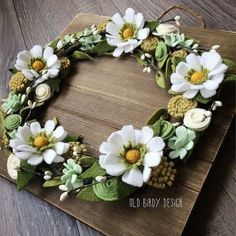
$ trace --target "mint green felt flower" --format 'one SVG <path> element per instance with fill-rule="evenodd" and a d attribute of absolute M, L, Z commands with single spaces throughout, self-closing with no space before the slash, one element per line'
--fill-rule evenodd
<path fill-rule="evenodd" d="M 85 29 L 83 33 L 83 37 L 80 38 L 79 41 L 82 45 L 81 50 L 86 51 L 92 50 L 95 46 L 95 45 L 101 41 L 102 37 L 101 35 L 97 34 L 93 34 L 93 31 L 89 29 Z"/>
<path fill-rule="evenodd" d="M 63 170 L 63 174 L 61 177 L 62 182 L 67 186 L 69 190 L 77 189 L 83 185 L 83 181 L 77 177 L 81 174 L 82 170 L 81 166 L 77 164 L 76 163 L 73 159 L 69 159 L 68 158 L 67 163 L 62 164 L 66 167 Z"/>
<path fill-rule="evenodd" d="M 4 102 L 2 106 L 3 111 L 5 114 L 9 114 L 17 112 L 23 107 L 23 103 L 25 102 L 26 96 L 25 94 L 16 94 L 16 93 L 12 91 L 12 93 L 11 91 L 6 99 L 3 99 Z"/>
<path fill-rule="evenodd" d="M 188 151 L 189 151 L 193 148 L 194 144 L 193 140 L 197 137 L 196 136 L 195 131 L 188 129 L 183 126 L 179 126 L 176 130 L 175 132 L 176 134 L 177 135 L 169 139 L 168 144 L 169 148 L 173 149 L 171 150 L 174 150 L 169 153 L 169 157 L 172 159 L 178 158 L 182 159 L 186 156 Z"/>
<path fill-rule="evenodd" d="M 187 39 L 187 41 L 184 34 L 175 34 L 171 33 L 173 34 L 164 35 L 165 44 L 171 47 L 175 47 L 179 45 L 183 47 L 189 48 L 192 45 L 194 41 L 191 39 Z"/>

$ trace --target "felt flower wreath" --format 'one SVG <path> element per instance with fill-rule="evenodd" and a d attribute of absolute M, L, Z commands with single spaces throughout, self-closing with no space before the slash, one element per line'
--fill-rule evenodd
<path fill-rule="evenodd" d="M 217 51 L 220 45 L 215 45 L 211 48 L 206 48 L 198 45 L 196 41 L 180 33 L 178 27 L 180 23 L 180 16 L 167 20 L 167 22 L 174 21 L 176 25 L 158 21 L 145 21 L 142 13 L 135 14 L 133 8 L 128 8 L 123 17 L 117 12 L 110 20 L 90 27 L 80 32 L 66 35 L 63 39 L 56 39 L 44 47 L 36 45 L 29 51 L 23 51 L 18 53 L 15 65 L 11 70 L 13 74 L 9 82 L 10 93 L 3 103 L 1 109 L 3 120 L 3 130 L 2 145 L 12 153 L 8 156 L 7 169 L 11 178 L 15 179 L 19 190 L 24 188 L 33 176 L 37 175 L 44 178 L 44 187 L 58 187 L 62 192 L 59 200 L 64 201 L 70 193 L 75 193 L 80 199 L 92 201 L 114 201 L 126 197 L 145 184 L 162 189 L 173 184 L 176 172 L 175 163 L 188 160 L 201 132 L 207 129 L 211 122 L 214 110 L 222 106 L 222 101 L 215 101 L 215 97 L 224 81 L 235 80 L 235 75 L 226 71 L 234 63 L 229 60 L 224 60 Z M 165 88 L 172 97 L 169 102 L 167 108 L 158 109 L 148 120 L 142 129 L 135 128 L 131 125 L 125 125 L 119 130 L 115 130 L 101 145 L 99 149 L 100 153 L 99 159 L 92 156 L 84 144 L 81 136 L 75 137 L 69 135 L 56 119 L 46 121 L 44 126 L 35 120 L 32 111 L 45 104 L 54 94 L 60 90 L 60 84 L 70 71 L 71 63 L 77 60 L 91 59 L 95 55 L 112 55 L 117 57 L 131 53 L 143 67 L 143 72 L 156 72 L 155 81 L 158 86 Z"/>

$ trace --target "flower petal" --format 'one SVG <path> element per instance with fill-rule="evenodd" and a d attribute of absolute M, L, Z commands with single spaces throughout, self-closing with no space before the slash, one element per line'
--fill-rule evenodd
<path fill-rule="evenodd" d="M 45 124 L 44 128 L 46 132 L 47 135 L 52 133 L 54 130 L 56 126 L 56 125 L 55 121 L 52 120 L 48 120 Z"/>
<path fill-rule="evenodd" d="M 132 144 L 136 144 L 135 132 L 133 126 L 131 125 L 126 125 L 125 127 L 124 125 L 121 131 L 121 134 L 125 142 L 126 143 L 131 142 Z"/>
<path fill-rule="evenodd" d="M 201 56 L 201 63 L 203 67 L 209 69 L 207 70 L 212 70 L 218 67 L 222 62 L 221 55 L 220 57 L 219 53 L 215 52 L 204 52 Z"/>
<path fill-rule="evenodd" d="M 147 145 L 148 148 L 150 152 L 157 152 L 162 151 L 165 146 L 165 144 L 162 138 L 160 137 L 156 137 L 152 138 L 150 142 Z"/>
<path fill-rule="evenodd" d="M 18 130 L 18 132 L 16 134 L 16 138 L 17 138 L 21 139 L 25 144 L 25 141 L 29 139 L 29 138 L 32 134 L 32 133 L 29 126 L 25 124 L 23 127 L 19 127 Z"/>
<path fill-rule="evenodd" d="M 150 127 L 146 126 L 142 128 L 140 135 L 139 140 L 137 140 L 137 143 L 147 144 L 152 138 L 153 136 L 153 131 Z"/>
<path fill-rule="evenodd" d="M 26 160 L 30 158 L 33 154 L 32 152 L 26 152 L 22 151 L 24 152 L 15 152 L 15 155 L 19 158 L 23 160 Z"/>
<path fill-rule="evenodd" d="M 171 151 L 169 154 L 169 157 L 172 159 L 174 159 L 178 157 L 179 156 L 179 152 L 177 150 L 173 150 L 175 151 Z"/>
<path fill-rule="evenodd" d="M 120 160 L 120 158 L 111 154 L 108 154 L 103 164 L 104 167 L 105 165 L 106 172 L 111 175 L 114 176 L 119 176 L 119 175 L 123 174 L 126 169 L 126 167 L 124 163 Z"/>
<path fill-rule="evenodd" d="M 205 88 L 204 88 L 200 90 L 201 95 L 205 98 L 209 98 L 215 95 L 216 94 L 216 90 L 209 90 Z"/>
<path fill-rule="evenodd" d="M 110 35 L 114 35 L 118 37 L 119 35 L 120 27 L 117 25 L 111 22 L 109 23 L 108 24 L 106 28 L 107 33 L 112 34 Z"/>
<path fill-rule="evenodd" d="M 181 62 L 177 65 L 176 69 L 176 73 L 183 76 L 186 76 L 188 72 L 190 69 L 186 63 L 185 62 Z"/>
<path fill-rule="evenodd" d="M 34 154 L 35 155 L 32 155 L 30 159 L 29 158 L 27 162 L 31 165 L 35 165 L 33 166 L 40 164 L 43 160 L 43 159 L 42 155 L 38 155 Z"/>
<path fill-rule="evenodd" d="M 35 153 L 37 153 L 37 150 L 31 146 L 27 145 L 20 145 L 18 146 L 17 146 L 16 150 L 21 151 Z"/>
<path fill-rule="evenodd" d="M 35 45 L 30 51 L 30 52 L 34 58 L 42 58 L 42 47 L 39 45 Z"/>
<path fill-rule="evenodd" d="M 226 72 L 228 68 L 229 67 L 224 64 L 220 64 L 220 65 L 209 73 L 209 77 L 212 77 L 210 76 L 221 74 Z"/>
<path fill-rule="evenodd" d="M 219 84 L 212 80 L 208 80 L 206 81 L 205 81 L 203 85 L 206 89 L 211 90 L 216 90 L 219 86 Z"/>
<path fill-rule="evenodd" d="M 112 16 L 112 21 L 117 25 L 121 27 L 124 23 L 124 21 L 120 14 L 118 13 L 116 13 L 116 14 Z"/>
<path fill-rule="evenodd" d="M 30 69 L 25 69 L 23 70 L 22 71 L 22 72 L 26 78 L 29 78 L 27 79 L 31 80 L 35 77 L 33 73 L 32 73 Z"/>
<path fill-rule="evenodd" d="M 194 71 L 199 71 L 201 70 L 200 57 L 201 56 L 197 56 L 194 54 L 190 54 L 186 57 L 186 61 L 188 65 L 190 68 L 196 70 Z"/>
<path fill-rule="evenodd" d="M 44 50 L 43 54 L 43 58 L 47 61 L 49 58 L 50 57 L 54 54 L 54 51 L 52 47 L 46 47 Z"/>
<path fill-rule="evenodd" d="M 223 74 L 216 74 L 218 75 L 214 75 L 210 77 L 210 80 L 214 81 L 219 84 L 223 81 L 225 75 Z"/>
<path fill-rule="evenodd" d="M 179 84 L 186 83 L 186 79 L 182 76 L 176 73 L 172 73 L 170 79 L 171 77 L 171 83 L 174 84 Z"/>
<path fill-rule="evenodd" d="M 124 175 L 122 177 L 122 181 L 130 185 L 138 187 L 142 187 L 143 183 L 143 176 L 141 172 L 138 168 L 133 168 L 130 170 L 125 171 Z"/>
<path fill-rule="evenodd" d="M 53 55 L 49 57 L 47 61 L 47 66 L 50 67 L 54 65 L 52 64 L 55 64 L 57 62 L 58 58 L 56 55 Z"/>
<path fill-rule="evenodd" d="M 114 50 L 113 55 L 114 57 L 118 57 L 123 53 L 124 49 L 124 47 L 118 47 Z"/>
<path fill-rule="evenodd" d="M 55 78 L 59 73 L 59 69 L 49 69 L 48 72 L 48 77 L 53 78 Z"/>
<path fill-rule="evenodd" d="M 61 141 L 66 138 L 67 134 L 67 133 L 62 126 L 58 126 L 53 133 L 54 138 L 55 136 L 56 141 Z"/>
<path fill-rule="evenodd" d="M 183 97 L 190 99 L 194 98 L 197 94 L 199 90 L 189 90 L 183 93 Z"/>
<path fill-rule="evenodd" d="M 55 156 L 57 157 L 55 157 L 53 162 L 58 163 L 63 162 L 65 160 L 62 156 L 58 155 Z"/>
<path fill-rule="evenodd" d="M 148 36 L 150 31 L 149 28 L 144 28 L 140 30 L 139 30 L 137 34 L 137 38 L 140 40 L 146 39 Z"/>
<path fill-rule="evenodd" d="M 44 161 L 48 164 L 51 164 L 54 160 L 57 155 L 55 151 L 51 149 L 48 149 L 46 150 L 42 153 Z"/>
<path fill-rule="evenodd" d="M 134 17 L 135 13 L 134 9 L 130 8 L 128 8 L 125 13 L 124 20 L 129 23 L 133 23 L 134 21 Z"/>
<path fill-rule="evenodd" d="M 38 122 L 34 122 L 30 124 L 30 128 L 32 133 L 34 137 L 39 133 L 40 133 L 41 129 L 40 123 Z"/>
<path fill-rule="evenodd" d="M 178 84 L 174 84 L 171 86 L 171 90 L 175 91 L 176 92 L 185 92 L 185 91 L 190 89 L 191 85 L 190 83 L 180 83 Z"/>
<path fill-rule="evenodd" d="M 134 17 L 134 22 L 137 28 L 138 29 L 142 29 L 145 23 L 144 17 L 142 13 L 137 13 Z"/>
<path fill-rule="evenodd" d="M 152 172 L 151 168 L 150 168 L 146 166 L 145 165 L 143 172 L 143 181 L 146 182 L 150 179 L 151 175 L 151 170 Z"/>
<path fill-rule="evenodd" d="M 161 157 L 160 152 L 150 152 L 146 154 L 144 158 L 144 166 L 152 167 L 157 166 L 158 166 L 161 160 Z"/>
<path fill-rule="evenodd" d="M 57 142 L 54 146 L 54 148 L 57 154 L 61 155 L 67 152 L 68 151 L 70 146 L 69 143 L 59 142 Z"/>

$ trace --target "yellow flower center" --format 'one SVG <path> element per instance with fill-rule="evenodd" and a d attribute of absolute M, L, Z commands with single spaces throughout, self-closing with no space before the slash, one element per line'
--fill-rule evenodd
<path fill-rule="evenodd" d="M 33 143 L 35 147 L 39 148 L 39 149 L 47 145 L 48 145 L 49 142 L 47 138 L 43 136 L 39 136 L 37 137 L 36 137 Z"/>
<path fill-rule="evenodd" d="M 124 30 L 122 34 L 122 35 L 125 40 L 128 39 L 132 38 L 134 34 L 134 30 L 130 27 L 129 27 L 125 29 Z"/>
<path fill-rule="evenodd" d="M 199 71 L 195 72 L 192 74 L 190 78 L 190 82 L 193 84 L 200 84 L 206 80 L 206 73 L 203 71 Z"/>
<path fill-rule="evenodd" d="M 125 156 L 126 161 L 131 164 L 134 164 L 138 162 L 141 156 L 141 155 L 140 151 L 139 151 L 135 149 L 132 149 L 128 151 Z"/>
<path fill-rule="evenodd" d="M 41 61 L 41 60 L 38 60 L 34 61 L 32 65 L 32 69 L 37 70 L 35 71 L 39 71 L 42 70 L 45 66 L 44 62 Z"/>

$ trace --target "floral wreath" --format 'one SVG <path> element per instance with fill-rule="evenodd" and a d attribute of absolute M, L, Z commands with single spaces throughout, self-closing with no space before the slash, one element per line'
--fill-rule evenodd
<path fill-rule="evenodd" d="M 217 51 L 220 46 L 215 44 L 211 49 L 200 46 L 198 41 L 182 34 L 179 29 L 180 21 L 179 16 L 166 21 L 157 20 L 153 21 L 145 21 L 142 13 L 135 14 L 133 8 L 128 8 L 123 17 L 117 13 L 109 20 L 77 33 L 67 35 L 63 38 L 54 40 L 44 47 L 36 45 L 29 51 L 23 51 L 18 53 L 14 68 L 10 69 L 13 74 L 9 82 L 10 92 L 1 107 L 3 134 L 2 142 L 4 147 L 10 151 L 7 162 L 7 169 L 10 177 L 16 181 L 18 191 L 23 189 L 35 175 L 45 179 L 43 187 L 58 187 L 62 192 L 59 200 L 64 201 L 71 192 L 81 199 L 91 201 L 112 201 L 124 198 L 146 184 L 161 189 L 172 186 L 176 173 L 176 166 L 187 161 L 198 139 L 202 133 L 209 125 L 212 119 L 212 111 L 222 106 L 222 102 L 217 100 L 223 82 L 235 80 L 235 75 L 230 72 L 234 66 L 233 62 L 227 59 L 223 59 Z M 81 136 L 75 137 L 68 135 L 57 119 L 48 120 L 43 126 L 35 120 L 32 111 L 45 104 L 54 94 L 59 92 L 60 84 L 70 71 L 72 63 L 79 60 L 90 59 L 94 56 L 111 55 L 115 57 L 131 53 L 143 67 L 143 72 L 156 72 L 155 81 L 158 86 L 166 89 L 171 96 L 167 108 L 158 109 L 150 118 L 141 130 L 136 129 L 131 125 L 126 125 L 120 130 L 113 133 L 101 145 L 99 150 L 101 154 L 98 159 L 89 155 L 84 144 Z M 174 21 L 177 26 L 168 22 Z"/>

